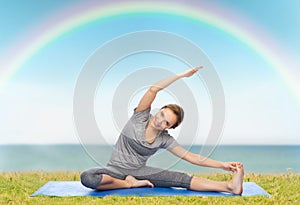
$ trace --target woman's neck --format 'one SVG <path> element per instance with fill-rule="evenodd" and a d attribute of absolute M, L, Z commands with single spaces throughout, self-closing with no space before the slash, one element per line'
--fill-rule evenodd
<path fill-rule="evenodd" d="M 158 130 L 152 126 L 152 123 L 153 117 L 149 122 L 147 127 L 145 131 L 145 137 L 148 142 L 153 142 L 157 136 L 160 131 L 161 130 Z"/>

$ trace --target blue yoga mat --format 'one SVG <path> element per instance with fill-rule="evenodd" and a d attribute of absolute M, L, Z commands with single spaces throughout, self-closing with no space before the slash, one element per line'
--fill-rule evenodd
<path fill-rule="evenodd" d="M 89 196 L 102 197 L 111 195 L 126 196 L 176 196 L 174 195 L 181 196 L 240 196 L 232 194 L 223 192 L 203 192 L 193 191 L 182 188 L 166 188 L 158 187 L 150 188 L 146 187 L 140 188 L 120 189 L 103 191 L 96 191 L 85 187 L 78 181 L 52 181 L 48 182 L 38 190 L 30 196 L 35 196 L 42 195 L 63 197 L 68 196 Z M 254 182 L 243 182 L 243 192 L 241 196 L 255 196 L 259 195 L 270 196 L 267 192 Z"/>

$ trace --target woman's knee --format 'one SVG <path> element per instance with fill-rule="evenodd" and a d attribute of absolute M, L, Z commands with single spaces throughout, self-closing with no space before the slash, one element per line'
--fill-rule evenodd
<path fill-rule="evenodd" d="M 96 170 L 94 169 L 89 169 L 91 170 L 87 170 L 81 173 L 80 177 L 81 181 L 81 183 L 85 186 L 89 188 L 96 189 L 98 187 L 102 180 L 102 173 L 96 172 Z"/>

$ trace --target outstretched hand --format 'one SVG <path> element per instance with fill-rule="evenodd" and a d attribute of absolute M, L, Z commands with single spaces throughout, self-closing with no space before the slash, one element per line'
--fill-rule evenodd
<path fill-rule="evenodd" d="M 203 68 L 203 66 L 198 66 L 192 69 L 187 70 L 182 73 L 179 74 L 180 77 L 189 77 L 195 74 L 199 69 Z"/>
<path fill-rule="evenodd" d="M 237 167 L 243 166 L 242 163 L 238 162 L 222 162 L 222 169 L 224 170 L 233 172 L 237 171 Z"/>

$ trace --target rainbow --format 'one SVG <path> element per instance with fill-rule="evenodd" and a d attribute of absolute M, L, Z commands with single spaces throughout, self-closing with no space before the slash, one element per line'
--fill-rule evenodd
<path fill-rule="evenodd" d="M 249 30 L 247 20 L 241 20 L 241 16 L 234 19 L 230 17 L 227 13 L 233 13 L 223 9 L 217 10 L 220 6 L 216 5 L 212 6 L 202 5 L 183 4 L 169 1 L 151 2 L 139 1 L 122 1 L 111 4 L 107 3 L 100 3 L 94 2 L 90 4 L 80 5 L 74 6 L 73 8 L 64 10 L 60 15 L 51 21 L 42 23 L 48 28 L 39 28 L 34 32 L 34 36 L 20 42 L 12 52 L 15 56 L 8 58 L 14 60 L 5 65 L 4 73 L 0 77 L 0 94 L 3 90 L 5 85 L 28 60 L 48 44 L 65 34 L 83 25 L 96 21 L 112 17 L 119 15 L 123 15 L 139 13 L 148 13 L 146 14 L 157 13 L 179 16 L 210 25 L 230 35 L 246 45 L 256 53 L 280 76 L 281 76 L 292 94 L 300 101 L 300 88 L 299 84 L 292 74 L 286 68 L 289 66 L 283 61 L 282 54 L 275 53 L 281 49 L 277 48 L 274 42 L 269 43 L 270 36 L 265 36 L 257 32 L 261 30 L 253 27 Z"/>

